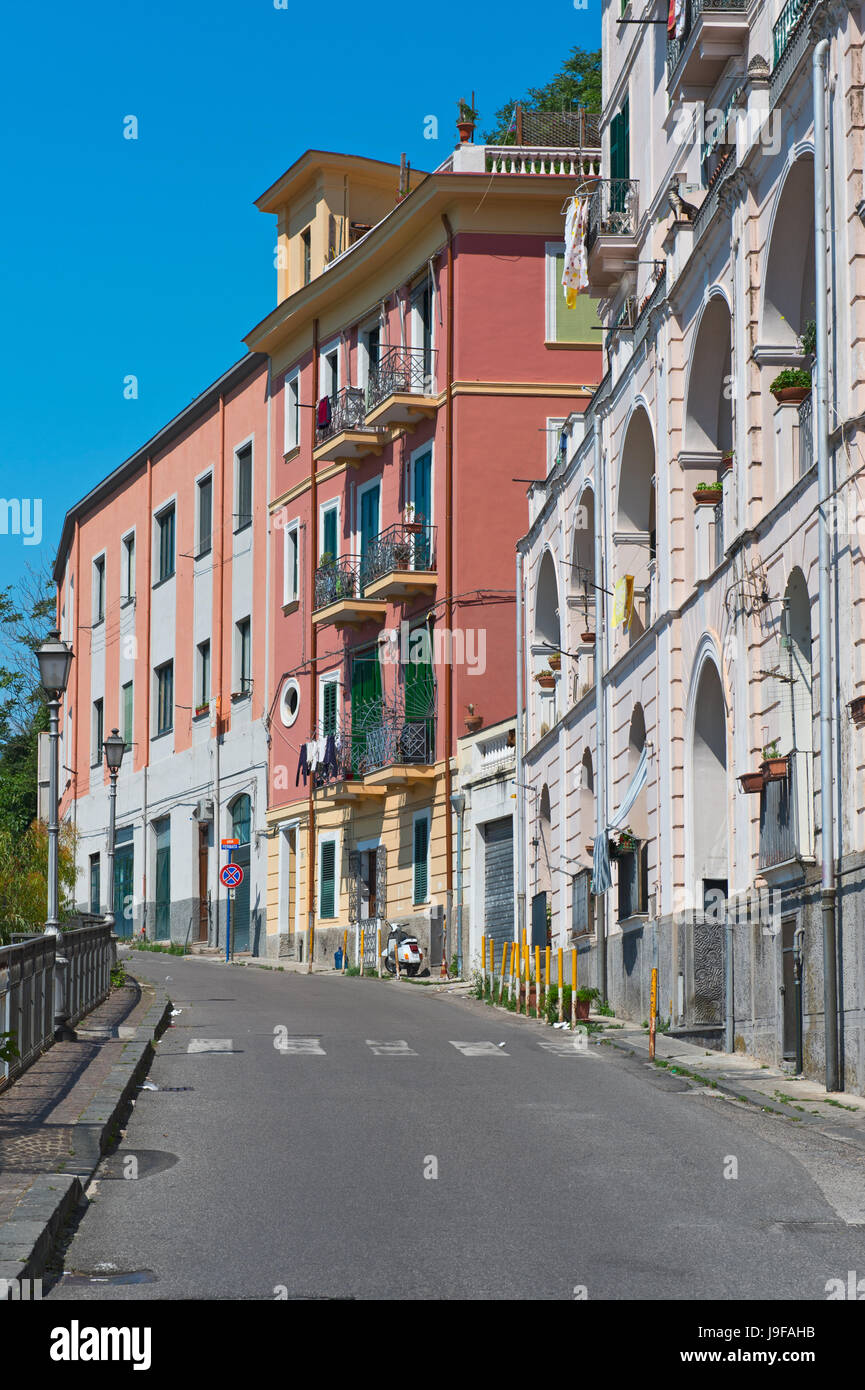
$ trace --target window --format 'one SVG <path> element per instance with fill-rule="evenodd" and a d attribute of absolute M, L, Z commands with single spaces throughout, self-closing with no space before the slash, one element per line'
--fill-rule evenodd
<path fill-rule="evenodd" d="M 252 461 L 253 457 L 252 444 L 247 444 L 236 452 L 236 524 L 235 529 L 238 531 L 252 524 Z"/>
<path fill-rule="evenodd" d="M 170 938 L 171 915 L 171 870 L 170 817 L 153 822 L 155 853 L 155 936 L 157 940 L 166 940 Z"/>
<path fill-rule="evenodd" d="M 280 698 L 280 716 L 284 727 L 291 727 L 297 719 L 300 707 L 300 689 L 298 683 L 293 677 L 284 683 Z"/>
<path fill-rule="evenodd" d="M 428 276 L 413 292 L 411 297 L 412 317 L 412 347 L 422 351 L 422 363 L 425 388 L 432 389 L 433 300 L 431 284 Z"/>
<path fill-rule="evenodd" d="M 123 685 L 121 693 L 121 717 L 125 749 L 131 749 L 133 742 L 133 715 L 134 711 L 133 688 L 133 682 L 131 681 Z"/>
<path fill-rule="evenodd" d="M 236 624 L 237 642 L 237 664 L 238 678 L 237 693 L 242 695 L 250 693 L 252 687 L 251 670 L 251 629 L 250 620 L 247 616 Z"/>
<path fill-rule="evenodd" d="M 361 332 L 360 339 L 363 350 L 361 357 L 362 385 L 370 386 L 375 378 L 380 359 L 381 339 L 381 330 L 380 323 L 378 319 L 374 325 Z"/>
<path fill-rule="evenodd" d="M 197 509 L 198 539 L 197 556 L 202 556 L 210 552 L 212 547 L 212 499 L 213 487 L 212 474 L 198 481 Z"/>
<path fill-rule="evenodd" d="M 334 918 L 336 914 L 336 841 L 331 839 L 321 841 L 320 848 L 319 903 L 319 916 L 323 918 Z"/>
<path fill-rule="evenodd" d="M 122 591 L 124 604 L 129 602 L 135 597 L 135 535 L 132 533 L 123 539 L 122 546 Z"/>
<path fill-rule="evenodd" d="M 300 445 L 299 385 L 299 373 L 295 372 L 292 376 L 286 378 L 284 397 L 284 452 L 287 453 Z"/>
<path fill-rule="evenodd" d="M 610 180 L 627 180 L 630 176 L 629 144 L 629 100 L 626 98 L 619 112 L 614 115 L 610 123 Z M 615 198 L 618 190 L 612 189 L 610 198 Z"/>
<path fill-rule="evenodd" d="M 104 621 L 105 613 L 105 559 L 104 555 L 93 561 L 94 578 L 93 597 L 93 627 Z"/>
<path fill-rule="evenodd" d="M 197 645 L 196 698 L 196 713 L 202 710 L 204 706 L 209 705 L 211 694 L 211 676 L 210 672 L 211 644 L 208 639 Z"/>
<path fill-rule="evenodd" d="M 232 836 L 239 840 L 241 846 L 250 844 L 251 831 L 251 800 L 248 794 L 244 793 L 237 797 L 231 807 L 232 827 Z"/>
<path fill-rule="evenodd" d="M 100 916 L 101 892 L 101 877 L 100 856 L 98 853 L 90 856 L 89 864 L 90 874 L 90 898 L 89 909 L 91 914 Z"/>
<path fill-rule="evenodd" d="M 428 811 L 414 817 L 413 832 L 413 903 L 417 905 L 427 901 L 429 892 L 429 848 L 430 820 Z"/>
<path fill-rule="evenodd" d="M 321 555 L 327 554 L 336 559 L 339 553 L 338 536 L 338 525 L 339 505 L 337 501 L 323 506 L 321 510 Z"/>
<path fill-rule="evenodd" d="M 94 768 L 102 761 L 102 751 L 104 732 L 104 703 L 102 698 L 93 701 L 92 736 L 92 756 L 91 761 Z"/>
<path fill-rule="evenodd" d="M 157 565 L 158 583 L 164 582 L 175 573 L 175 508 L 172 504 L 157 516 L 158 561 Z"/>
<path fill-rule="evenodd" d="M 168 662 L 155 670 L 156 686 L 156 727 L 155 736 L 159 736 L 170 732 L 173 727 L 173 662 Z"/>
<path fill-rule="evenodd" d="M 284 564 L 283 605 L 295 602 L 299 599 L 299 523 L 295 520 L 284 528 Z"/>
<path fill-rule="evenodd" d="M 321 396 L 335 397 L 339 388 L 339 351 L 337 343 L 322 351 L 320 367 L 320 390 Z"/>
<path fill-rule="evenodd" d="M 591 298 L 587 291 L 578 295 L 574 308 L 568 309 L 562 284 L 565 250 L 563 241 L 546 243 L 547 302 L 546 317 L 546 343 L 580 344 L 597 348 L 601 338 L 601 322 L 598 316 L 599 301 Z"/>
<path fill-rule="evenodd" d="M 338 684 L 338 677 L 322 677 L 320 684 L 320 736 L 324 737 L 337 732 Z"/>
<path fill-rule="evenodd" d="M 302 284 L 305 286 L 309 284 L 311 279 L 311 227 L 308 227 L 302 231 L 301 236 L 302 272 Z"/>

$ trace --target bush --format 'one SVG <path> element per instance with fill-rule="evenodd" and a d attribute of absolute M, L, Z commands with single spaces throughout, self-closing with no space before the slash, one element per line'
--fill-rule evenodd
<path fill-rule="evenodd" d="M 811 372 L 801 368 L 786 368 L 779 373 L 770 384 L 770 389 L 773 393 L 778 390 L 789 388 L 811 387 L 812 381 Z"/>
<path fill-rule="evenodd" d="M 23 834 L 16 835 L 6 830 L 0 830 L 0 944 L 7 940 L 11 932 L 42 932 L 47 914 L 48 832 L 44 823 L 34 821 Z M 65 824 L 60 827 L 59 863 L 60 913 L 61 922 L 71 914 L 71 898 L 75 884 L 75 832 L 71 825 Z"/>

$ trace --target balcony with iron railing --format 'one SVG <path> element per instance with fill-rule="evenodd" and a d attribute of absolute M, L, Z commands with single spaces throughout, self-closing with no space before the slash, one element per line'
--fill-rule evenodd
<path fill-rule="evenodd" d="M 773 105 L 777 103 L 790 78 L 799 65 L 811 43 L 811 34 L 808 19 L 817 6 L 819 0 L 788 0 L 773 27 L 773 58 L 771 82 L 771 100 Z"/>
<path fill-rule="evenodd" d="M 590 196 L 586 237 L 588 275 L 591 286 L 600 290 L 609 290 L 620 281 L 625 272 L 632 270 L 637 251 L 638 206 L 639 181 L 630 179 L 604 179 L 597 182 Z"/>
<path fill-rule="evenodd" d="M 436 528 L 420 520 L 392 524 L 370 540 L 361 567 L 360 577 L 365 598 L 396 600 L 410 599 L 426 592 L 435 590 L 437 582 L 436 565 Z"/>
<path fill-rule="evenodd" d="M 681 33 L 667 40 L 667 93 L 672 98 L 685 86 L 707 89 L 713 87 L 730 58 L 741 53 L 746 42 L 749 28 L 747 17 L 748 0 L 685 0 L 685 20 Z"/>
<path fill-rule="evenodd" d="M 809 471 L 815 462 L 813 447 L 813 420 L 812 397 L 810 393 L 801 403 L 798 408 L 798 436 L 799 458 L 799 473 L 801 477 Z"/>
<path fill-rule="evenodd" d="M 314 577 L 313 622 L 317 625 L 350 626 L 372 621 L 383 622 L 387 611 L 385 600 L 364 597 L 362 581 L 363 559 L 350 555 L 340 557 L 322 556 Z"/>
<path fill-rule="evenodd" d="M 362 778 L 367 787 L 403 786 L 431 781 L 434 777 L 436 726 L 434 697 L 431 692 L 429 703 L 422 708 L 416 702 L 408 709 L 405 697 L 372 701 L 349 713 L 343 741 L 353 778 Z"/>
<path fill-rule="evenodd" d="M 379 360 L 371 370 L 367 393 L 367 408 L 366 423 L 368 427 L 379 428 L 397 425 L 413 428 L 424 418 L 432 418 L 437 408 L 435 381 L 436 350 L 430 348 L 390 346 L 382 350 Z"/>
<path fill-rule="evenodd" d="M 760 797 L 759 858 L 760 869 L 766 871 L 794 864 L 803 865 L 813 860 L 813 829 L 811 807 L 813 795 L 812 772 L 812 754 L 799 750 L 788 754 L 786 776 L 765 780 Z"/>
<path fill-rule="evenodd" d="M 366 422 L 367 407 L 365 391 L 358 387 L 343 387 L 333 396 L 324 398 L 319 404 L 316 424 L 314 457 L 316 461 L 334 461 L 359 459 L 369 454 L 380 454 L 388 438 L 386 430 Z"/>

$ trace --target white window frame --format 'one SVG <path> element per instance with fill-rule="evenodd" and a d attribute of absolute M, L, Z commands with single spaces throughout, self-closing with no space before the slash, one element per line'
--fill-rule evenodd
<path fill-rule="evenodd" d="M 343 384 L 342 378 L 341 339 L 337 337 L 319 349 L 319 398 L 326 396 L 332 397 L 336 396 Z M 326 360 L 336 354 L 336 380 L 332 382 L 325 382 L 325 375 L 329 371 Z"/>
<path fill-rule="evenodd" d="M 288 454 L 300 446 L 300 369 L 296 368 L 287 374 L 284 381 L 283 401 L 284 417 L 284 454 Z M 292 407 L 292 393 L 293 393 L 297 409 Z"/>
<path fill-rule="evenodd" d="M 284 727 L 289 728 L 295 724 L 300 714 L 301 706 L 301 690 L 298 681 L 292 677 L 285 681 L 280 692 L 279 703 L 280 718 Z M 297 704 L 293 715 L 288 718 L 287 697 L 289 691 L 294 691 L 297 696 Z"/>
<path fill-rule="evenodd" d="M 407 486 L 407 500 L 416 507 L 415 494 L 415 466 L 416 460 L 429 453 L 431 457 L 430 476 L 430 515 L 425 518 L 427 525 L 432 526 L 434 522 L 435 498 L 435 470 L 436 466 L 434 440 L 429 440 L 423 445 L 412 450 L 409 456 Z"/>
<path fill-rule="evenodd" d="M 355 552 L 359 554 L 360 548 L 362 508 L 361 503 L 363 495 L 376 486 L 379 488 L 379 498 L 377 528 L 375 534 L 380 535 L 382 528 L 383 489 L 383 475 L 380 474 L 357 487 L 355 499 L 355 515 L 356 527 L 354 535 L 354 542 Z"/>
<path fill-rule="evenodd" d="M 94 628 L 104 623 L 107 603 L 107 554 L 105 550 L 92 558 L 92 627 Z M 97 616 L 99 608 L 100 573 L 101 575 L 101 613 Z"/>
<path fill-rule="evenodd" d="M 137 541 L 136 528 L 133 528 L 122 536 L 120 549 L 121 557 L 121 601 L 123 605 L 130 603 L 136 596 L 136 581 Z M 129 545 L 131 541 L 132 556 L 131 575 L 129 563 Z"/>
<path fill-rule="evenodd" d="M 339 558 L 341 553 L 341 499 L 339 497 L 329 499 L 319 505 L 319 533 L 320 543 L 323 544 L 325 513 L 336 510 L 336 550 L 334 556 L 335 560 Z"/>
<path fill-rule="evenodd" d="M 162 520 L 172 508 L 174 512 L 173 561 L 172 572 L 163 579 L 159 577 L 152 581 L 152 588 L 176 579 L 177 571 L 178 547 L 178 501 L 176 493 L 167 498 L 157 507 L 152 510 L 152 553 L 151 576 L 158 575 L 160 571 L 161 531 Z"/>
<path fill-rule="evenodd" d="M 562 285 L 556 281 L 556 257 L 565 253 L 565 241 L 550 241 L 545 243 L 545 342 L 550 343 L 558 343 L 557 330 L 558 315 L 563 303 Z M 572 347 L 579 347 L 580 344 L 566 343 Z"/>
<path fill-rule="evenodd" d="M 299 518 L 295 518 L 283 527 L 284 534 L 283 547 L 283 607 L 299 602 L 301 579 L 300 554 L 300 523 Z M 289 542 L 290 535 L 294 546 L 294 566 L 290 565 L 289 560 L 291 553 Z M 296 568 L 296 581 L 291 572 L 292 568 Z"/>
<path fill-rule="evenodd" d="M 332 922 L 339 921 L 341 914 L 341 877 L 340 868 L 341 864 L 340 831 L 324 832 L 319 835 L 317 852 L 318 856 L 318 892 L 316 906 L 317 910 L 316 915 L 320 920 Z M 321 894 L 323 882 L 322 865 L 324 847 L 326 843 L 333 843 L 335 847 L 334 854 L 334 917 L 323 918 L 321 912 Z"/>
<path fill-rule="evenodd" d="M 105 733 L 105 706 L 104 695 L 93 699 L 91 707 L 91 740 L 90 761 L 91 769 L 99 766 L 103 759 L 102 745 L 104 745 Z M 97 706 L 100 706 L 101 718 L 101 739 L 97 738 L 99 721 L 97 714 Z"/>
<path fill-rule="evenodd" d="M 417 306 L 417 301 L 427 286 L 430 290 L 430 333 L 432 392 L 436 391 L 437 333 L 437 295 L 434 275 L 430 276 L 428 266 L 423 276 L 409 288 L 410 330 L 410 348 L 415 349 L 423 349 L 423 338 L 421 318 Z"/>
<path fill-rule="evenodd" d="M 358 327 L 358 367 L 357 371 L 358 385 L 365 390 L 368 388 L 370 376 L 370 356 L 368 344 L 368 337 L 370 333 L 379 330 L 379 354 L 384 348 L 384 336 L 380 312 L 369 318 Z"/>
<path fill-rule="evenodd" d="M 195 515 L 194 519 L 195 533 L 194 556 L 196 560 L 201 558 L 201 547 L 202 541 L 200 521 L 201 486 L 209 479 L 211 484 L 210 491 L 211 504 L 210 527 L 210 548 L 204 555 L 212 554 L 213 546 L 215 511 L 214 503 L 215 499 L 214 473 L 212 468 L 208 468 L 195 478 Z"/>
<path fill-rule="evenodd" d="M 202 693 L 202 676 L 203 672 L 202 647 L 207 646 L 208 686 L 206 702 L 208 706 L 213 697 L 213 670 L 212 666 L 213 650 L 212 638 L 207 637 L 196 643 L 195 650 L 194 691 L 193 716 L 199 704 L 206 703 L 200 698 Z"/>
<path fill-rule="evenodd" d="M 302 852 L 300 846 L 300 821 L 296 819 L 283 821 L 278 824 L 279 842 L 278 877 L 278 932 L 284 923 L 297 934 L 300 930 L 300 865 Z M 287 914 L 290 886 L 290 876 L 292 851 L 289 836 L 294 831 L 295 897 L 293 923 L 288 922 Z"/>
<path fill-rule="evenodd" d="M 233 449 L 234 467 L 234 486 L 233 531 L 244 530 L 251 526 L 254 517 L 255 495 L 255 445 L 253 433 L 238 443 Z M 240 479 L 239 456 L 246 448 L 250 448 L 250 513 L 248 522 L 240 523 Z"/>
<path fill-rule="evenodd" d="M 326 685 L 332 685 L 336 687 L 336 698 L 335 711 L 336 715 L 335 726 L 335 732 L 338 736 L 341 732 L 340 703 L 339 696 L 341 684 L 339 670 L 324 673 L 319 676 L 318 706 L 319 712 L 319 724 L 318 733 L 320 738 L 326 737 L 323 725 L 324 697 L 324 689 Z"/>
<path fill-rule="evenodd" d="M 234 623 L 234 671 L 233 686 L 234 694 L 239 697 L 247 698 L 252 694 L 253 680 L 253 633 L 250 613 L 237 618 Z M 246 623 L 248 627 L 249 637 L 248 641 L 249 665 L 247 676 L 247 688 L 244 690 L 241 684 L 243 678 L 242 661 L 243 644 L 241 630 L 241 623 Z"/>
<path fill-rule="evenodd" d="M 420 820 L 426 820 L 427 824 L 427 896 L 423 901 L 428 904 L 432 899 L 431 868 L 431 826 L 432 814 L 430 808 L 425 808 L 414 813 L 412 817 L 412 839 L 411 844 L 412 848 L 411 865 L 411 900 L 412 906 L 421 906 L 422 904 L 415 901 L 415 845 L 416 823 Z"/>

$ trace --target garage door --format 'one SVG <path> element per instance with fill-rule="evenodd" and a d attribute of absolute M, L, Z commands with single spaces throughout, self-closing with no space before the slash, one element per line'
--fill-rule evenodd
<path fill-rule="evenodd" d="M 496 964 L 501 960 L 502 942 L 513 940 L 515 903 L 514 898 L 513 822 L 510 816 L 486 824 L 483 828 L 485 848 L 484 883 L 485 887 L 483 933 L 496 942 Z"/>

